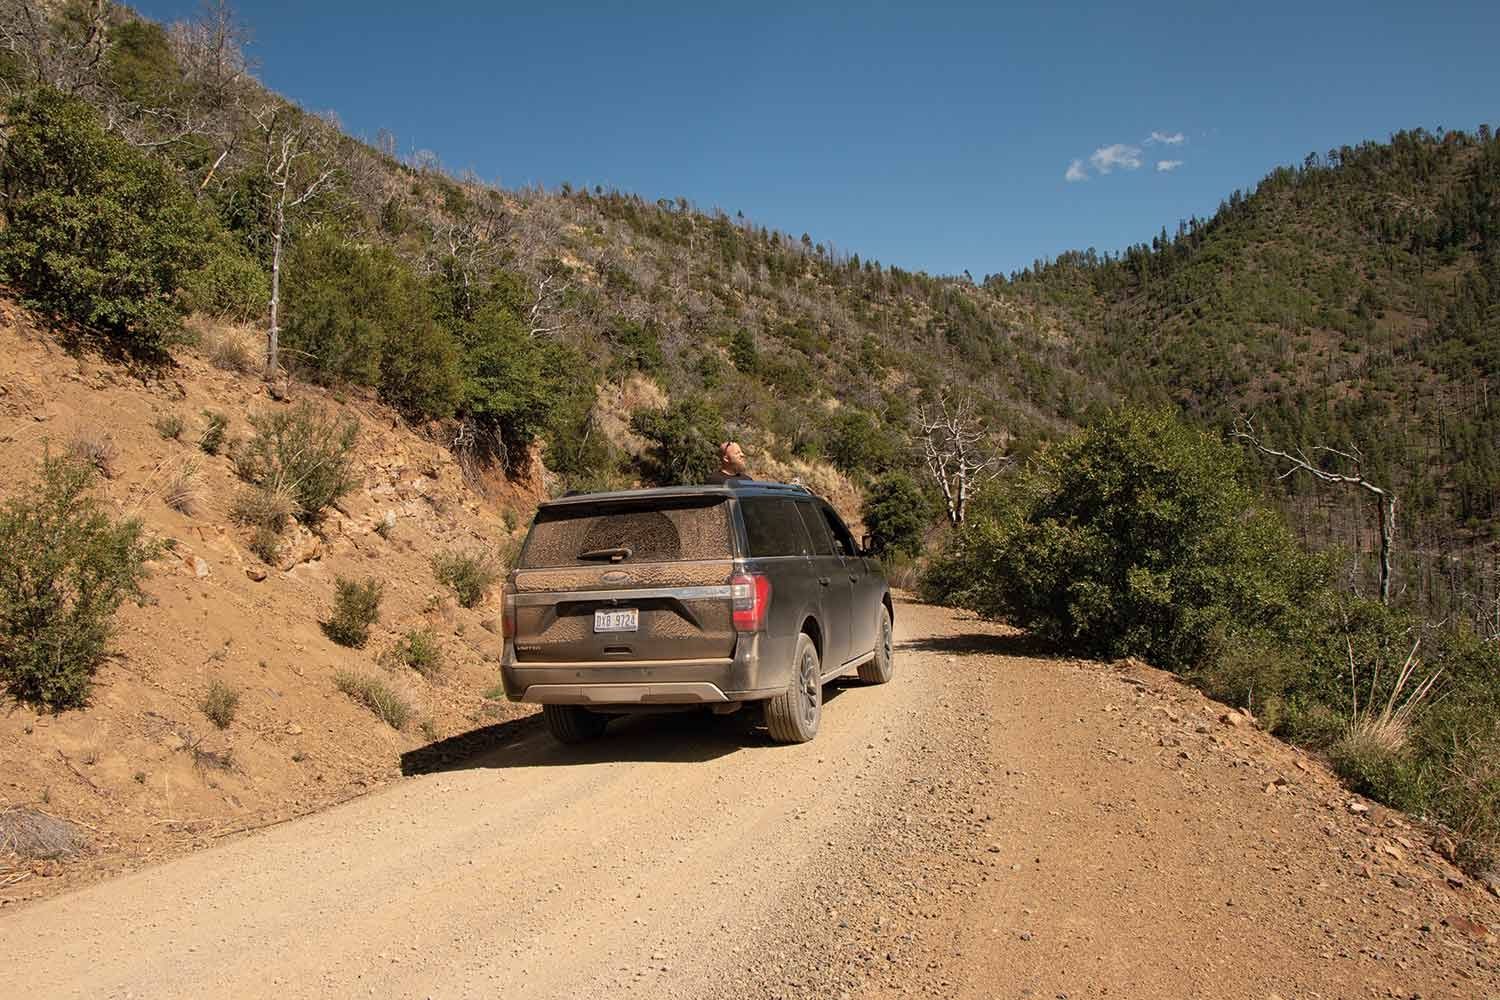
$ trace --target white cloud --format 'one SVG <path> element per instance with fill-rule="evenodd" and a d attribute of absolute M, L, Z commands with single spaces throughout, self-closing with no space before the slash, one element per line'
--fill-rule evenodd
<path fill-rule="evenodd" d="M 1186 137 L 1183 132 L 1167 133 L 1159 131 L 1152 131 L 1149 137 L 1145 140 L 1146 144 L 1159 143 L 1169 145 L 1178 145 L 1186 141 Z"/>
<path fill-rule="evenodd" d="M 1081 159 L 1074 159 L 1070 164 L 1065 174 L 1065 180 L 1069 182 L 1078 182 L 1087 180 L 1088 176 Z"/>
<path fill-rule="evenodd" d="M 1134 170 L 1142 166 L 1141 150 L 1138 146 L 1116 143 L 1096 150 L 1089 158 L 1090 163 L 1099 174 L 1107 174 L 1116 168 Z"/>
<path fill-rule="evenodd" d="M 1157 161 L 1155 168 L 1157 172 L 1171 172 L 1182 166 L 1183 160 L 1175 160 L 1167 159 Z"/>

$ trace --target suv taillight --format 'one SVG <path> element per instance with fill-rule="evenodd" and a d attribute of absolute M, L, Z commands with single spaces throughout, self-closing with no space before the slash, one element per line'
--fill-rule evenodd
<path fill-rule="evenodd" d="M 765 628 L 771 594 L 770 578 L 761 574 L 737 574 L 730 581 L 732 597 L 733 623 L 737 632 L 756 632 Z"/>
<path fill-rule="evenodd" d="M 514 639 L 516 630 L 516 605 L 515 594 L 510 588 L 506 586 L 503 598 L 502 623 L 502 639 Z"/>

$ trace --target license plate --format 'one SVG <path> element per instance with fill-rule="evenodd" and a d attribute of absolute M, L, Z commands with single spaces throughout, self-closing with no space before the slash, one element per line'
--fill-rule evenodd
<path fill-rule="evenodd" d="M 633 632 L 638 630 L 638 609 L 623 609 L 596 610 L 594 618 L 594 632 Z"/>

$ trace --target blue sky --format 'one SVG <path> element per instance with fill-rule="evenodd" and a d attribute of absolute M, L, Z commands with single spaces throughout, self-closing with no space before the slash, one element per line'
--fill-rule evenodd
<path fill-rule="evenodd" d="M 254 33 L 253 55 L 265 84 L 312 109 L 334 111 L 350 132 L 370 139 L 382 127 L 396 134 L 401 151 L 432 150 L 445 166 L 509 186 L 531 183 L 613 186 L 651 198 L 681 196 L 902 267 L 949 274 L 1007 272 L 1069 248 L 1119 249 L 1195 213 L 1208 216 L 1228 193 L 1307 153 L 1419 126 L 1472 129 L 1485 120 L 1500 127 L 1500 3 L 1166 3 L 1145 14 L 1122 5 L 1014 10 L 989 5 L 811 4 L 509 4 L 430 0 L 422 5 L 242 0 L 235 6 Z M 168 22 L 194 13 L 197 0 L 149 0 L 135 4 L 146 15 Z"/>

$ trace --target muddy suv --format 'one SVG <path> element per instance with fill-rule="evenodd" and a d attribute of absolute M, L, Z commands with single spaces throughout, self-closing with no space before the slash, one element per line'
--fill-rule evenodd
<path fill-rule="evenodd" d="M 887 582 L 830 505 L 800 486 L 747 481 L 742 483 L 578 495 L 541 505 L 505 590 L 503 684 L 510 700 L 541 703 L 549 730 L 562 742 L 580 742 L 600 736 L 613 715 L 699 706 L 724 714 L 759 702 L 771 737 L 784 743 L 812 740 L 820 724 L 823 684 L 855 670 L 864 682 L 884 683 L 892 678 L 892 605 Z"/>

